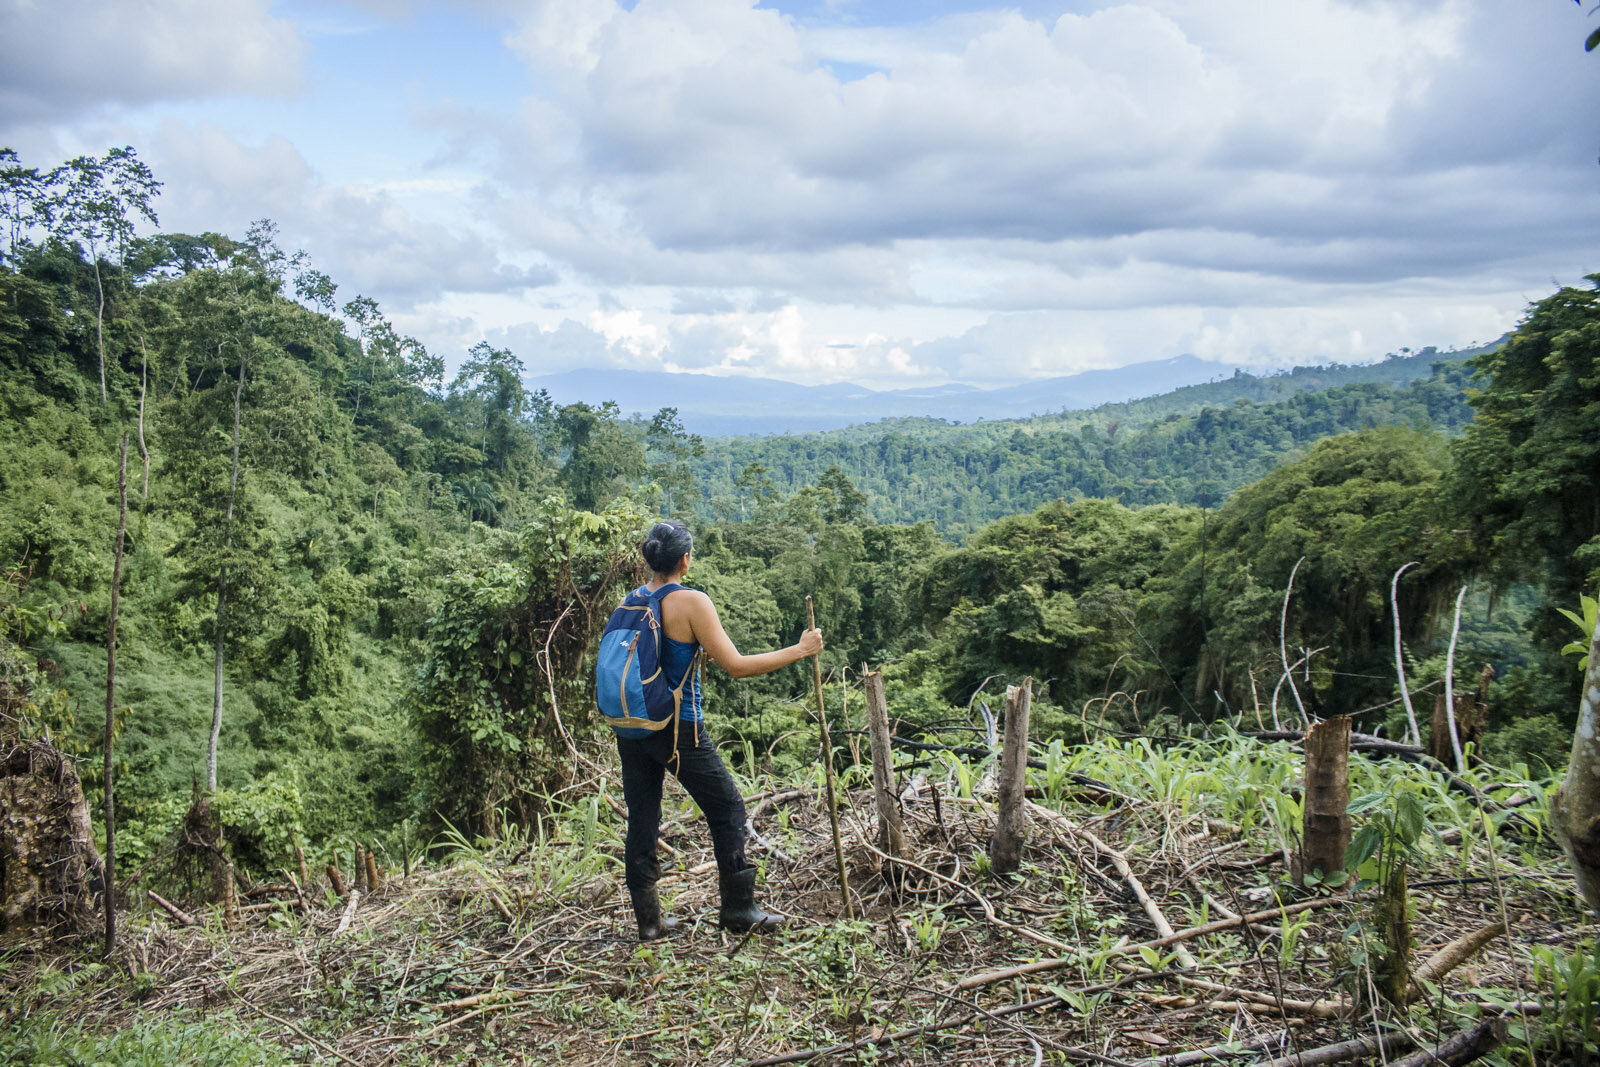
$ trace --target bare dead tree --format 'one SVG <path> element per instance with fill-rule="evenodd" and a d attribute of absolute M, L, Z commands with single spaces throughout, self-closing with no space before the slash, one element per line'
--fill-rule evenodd
<path fill-rule="evenodd" d="M 1418 564 L 1413 561 L 1403 564 L 1395 573 L 1391 582 L 1391 604 L 1393 619 L 1395 658 L 1400 693 L 1407 715 L 1410 733 L 1409 742 L 1421 746 L 1420 732 L 1405 674 L 1400 617 L 1398 605 L 1398 582 L 1405 571 Z"/>
<path fill-rule="evenodd" d="M 1453 674 L 1455 653 L 1459 631 L 1462 606 L 1467 587 L 1463 585 L 1456 598 L 1451 638 L 1448 649 L 1444 677 L 1444 697 L 1449 735 L 1457 774 L 1462 773 L 1465 769 L 1464 757 L 1458 732 L 1455 711 Z"/>
<path fill-rule="evenodd" d="M 1294 580 L 1299 567 L 1307 557 L 1302 556 L 1297 561 L 1291 571 L 1286 587 L 1280 619 L 1280 652 L 1284 673 L 1300 714 L 1302 727 L 1309 727 L 1310 721 L 1292 677 L 1292 668 L 1287 657 L 1286 634 L 1286 621 Z"/>

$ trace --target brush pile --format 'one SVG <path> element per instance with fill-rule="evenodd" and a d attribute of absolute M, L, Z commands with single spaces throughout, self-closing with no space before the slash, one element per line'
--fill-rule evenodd
<path fill-rule="evenodd" d="M 1530 946 L 1576 946 L 1584 919 L 1556 851 L 1533 834 L 1485 836 L 1486 818 L 1429 768 L 1351 755 L 1352 788 L 1402 785 L 1420 798 L 1433 828 L 1409 863 L 1416 959 L 1452 945 L 1456 960 L 1414 969 L 1415 1002 L 1397 1006 L 1374 995 L 1370 887 L 1354 883 L 1298 889 L 1287 880 L 1298 753 L 1288 745 L 1234 737 L 1166 746 L 1110 741 L 1048 754 L 1028 782 L 1029 838 L 1016 876 L 993 877 L 986 856 L 997 818 L 979 766 L 941 752 L 899 768 L 904 854 L 892 858 L 880 848 L 869 768 L 848 766 L 840 777 L 840 816 L 856 918 L 842 918 L 835 858 L 819 780 L 768 784 L 750 795 L 751 857 L 765 868 L 762 903 L 792 919 L 777 937 L 733 937 L 715 927 L 716 878 L 706 833 L 682 793 L 669 795 L 663 826 L 663 904 L 688 927 L 681 937 L 640 946 L 620 883 L 623 818 L 614 778 L 596 781 L 533 832 L 506 827 L 494 842 L 450 836 L 410 875 L 366 861 L 360 879 L 285 870 L 280 881 L 241 888 L 236 912 L 190 911 L 164 900 L 126 935 L 117 964 L 52 995 L 39 970 L 83 966 L 58 956 L 12 966 L 8 1026 L 30 1012 L 94 1032 L 155 1027 L 200 1014 L 251 1043 L 261 1062 L 402 1063 L 1077 1063 L 1177 1067 L 1223 1059 L 1243 1064 L 1302 1054 L 1307 1065 L 1433 1048 L 1454 1064 L 1482 1055 L 1549 1001 L 1527 960 Z M 1524 826 L 1543 824 L 1542 791 L 1482 781 L 1488 796 L 1538 795 L 1519 810 Z"/>

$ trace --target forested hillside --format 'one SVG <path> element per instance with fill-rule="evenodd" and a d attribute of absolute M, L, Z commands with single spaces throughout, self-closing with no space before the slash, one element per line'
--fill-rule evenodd
<path fill-rule="evenodd" d="M 667 408 L 644 422 L 602 402 L 559 405 L 526 390 L 518 355 L 479 343 L 446 381 L 443 358 L 397 332 L 372 299 L 350 298 L 262 220 L 243 237 L 153 233 L 159 184 L 127 148 L 51 170 L 7 169 L 0 323 L 0 728 L 15 744 L 48 737 L 72 756 L 97 811 L 119 495 L 127 498 L 112 715 L 120 824 L 115 867 L 127 886 L 183 893 L 198 811 L 220 828 L 204 848 L 263 885 L 305 851 L 337 860 L 358 842 L 402 868 L 449 853 L 463 908 L 481 883 L 513 929 L 524 903 L 494 871 L 523 862 L 550 899 L 605 882 L 609 761 L 588 683 L 597 628 L 640 568 L 634 544 L 655 514 L 697 517 L 691 582 L 710 593 L 737 645 L 754 652 L 794 640 L 812 597 L 826 638 L 826 707 L 842 728 L 832 756 L 858 773 L 862 665 L 880 671 L 901 740 L 967 752 L 1006 683 L 1033 678 L 1031 739 L 1042 750 L 1050 800 L 1131 803 L 1122 774 L 1148 774 L 1171 803 L 1158 837 L 1215 802 L 1226 826 L 1280 827 L 1289 766 L 1223 747 L 1151 749 L 1208 731 L 1271 730 L 1345 712 L 1392 737 L 1410 735 L 1408 696 L 1425 720 L 1442 685 L 1483 693 L 1479 749 L 1534 793 L 1573 735 L 1574 660 L 1561 654 L 1599 574 L 1600 288 L 1564 288 L 1534 305 L 1505 344 L 1406 384 L 1355 382 L 1315 391 L 1253 378 L 1096 412 L 973 427 L 904 424 L 823 435 L 701 442 Z M 709 718 L 739 773 L 782 785 L 819 767 L 800 665 L 746 682 L 707 672 Z M 960 899 L 961 852 L 933 799 L 957 888 L 917 936 L 931 954 Z M 857 974 L 850 944 L 806 940 L 817 974 Z M 971 768 L 943 752 L 950 801 L 977 804 Z M 823 1041 L 852 1016 L 849 1007 L 807 1023 Z M 411 946 L 450 927 L 438 914 L 419 921 Z M 1410 683 L 1397 688 L 1397 625 Z M 1465 822 L 1447 797 L 1428 810 Z"/>
<path fill-rule="evenodd" d="M 1277 668 L 1282 587 L 1303 556 L 1285 622 L 1289 646 L 1315 650 L 1300 696 L 1321 711 L 1359 710 L 1393 700 L 1385 654 L 1389 575 L 1416 560 L 1400 589 L 1401 622 L 1419 661 L 1438 653 L 1442 611 L 1461 582 L 1473 584 L 1460 669 L 1497 664 L 1513 751 L 1556 757 L 1566 701 L 1544 685 L 1558 674 L 1559 617 L 1600 565 L 1583 472 L 1593 467 L 1592 350 L 1566 340 L 1593 330 L 1594 294 L 1566 289 L 1538 305 L 1509 345 L 1403 386 L 1363 381 L 1312 391 L 1293 375 L 1198 386 L 1207 401 L 1244 394 L 1189 415 L 1190 394 L 1027 422 L 704 442 L 683 432 L 670 408 L 643 424 L 602 403 L 558 406 L 525 391 L 518 356 L 480 343 L 445 383 L 440 356 L 397 334 L 371 299 L 336 300 L 336 282 L 278 246 L 265 220 L 244 237 L 135 233 L 134 222 L 154 221 L 158 184 L 129 149 L 43 173 L 12 168 L 0 340 L 4 377 L 0 517 L 8 663 L 67 698 L 41 704 L 37 722 L 83 754 L 93 749 L 89 710 L 101 699 L 120 437 L 129 435 L 129 551 L 122 586 L 119 760 L 132 863 L 154 848 L 197 784 L 219 788 L 241 824 L 281 810 L 292 816 L 261 848 L 471 814 L 485 797 L 460 795 L 462 751 L 482 749 L 482 766 L 529 762 L 505 787 L 513 796 L 547 753 L 530 755 L 508 713 L 535 717 L 549 678 L 491 630 L 498 611 L 534 612 L 527 585 L 568 580 L 604 601 L 633 564 L 618 556 L 647 512 L 700 514 L 695 580 L 715 596 L 741 646 L 768 647 L 793 637 L 813 593 L 835 666 L 888 662 L 929 716 L 996 674 L 1047 677 L 1046 704 L 1075 715 L 1087 697 L 1117 688 L 1141 694 L 1137 719 L 1206 720 L 1251 704 Z M 799 671 L 740 684 L 712 674 L 713 702 L 730 732 L 786 750 Z M 549 555 L 610 561 L 576 579 Z M 1463 391 L 1477 372 L 1479 421 L 1452 445 L 1471 413 Z M 567 649 L 566 669 L 581 680 L 582 642 Z M 583 719 L 587 698 L 574 682 L 567 711 Z M 500 676 L 485 690 L 473 678 L 485 668 Z M 1409 365 L 1357 373 L 1404 377 Z"/>
<path fill-rule="evenodd" d="M 1472 416 L 1464 392 L 1470 372 L 1465 363 L 1413 355 L 1366 367 L 1297 372 L 1267 379 L 1244 376 L 1140 401 L 1024 420 L 958 426 L 931 420 L 895 420 L 849 430 L 814 434 L 712 439 L 693 469 L 709 503 L 701 509 L 722 518 L 746 515 L 750 499 L 770 490 L 787 494 L 817 481 L 829 467 L 836 467 L 869 497 L 871 515 L 884 522 L 934 521 L 947 536 L 959 537 L 989 521 L 1058 499 L 1113 498 L 1126 504 L 1181 503 L 1213 506 L 1232 490 L 1259 477 L 1311 442 L 1336 434 L 1395 424 L 1457 432 Z M 1420 380 L 1408 380 L 1420 360 L 1428 364 Z"/>

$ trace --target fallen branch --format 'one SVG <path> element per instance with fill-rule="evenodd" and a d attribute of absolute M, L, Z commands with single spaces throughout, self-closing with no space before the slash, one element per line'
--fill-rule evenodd
<path fill-rule="evenodd" d="M 357 1067 L 361 1067 L 360 1063 L 307 1033 L 294 1023 L 241 998 L 240 1003 L 247 1005 L 250 1009 L 283 1026 L 311 1044 L 342 1061 Z"/>
<path fill-rule="evenodd" d="M 1261 1035 L 1244 1042 L 1210 1046 L 1205 1048 L 1155 1057 L 1136 1062 L 1133 1067 L 1187 1067 L 1231 1056 L 1243 1056 L 1252 1054 L 1282 1043 L 1287 1039 L 1287 1030 L 1281 1030 L 1269 1034 Z"/>
<path fill-rule="evenodd" d="M 890 1033 L 826 1047 L 795 1052 L 753 1061 L 747 1067 L 777 1067 L 782 1064 L 797 1063 L 824 1056 L 832 1056 L 869 1047 L 885 1045 L 926 1034 L 965 1026 L 981 1017 L 993 1018 L 1040 1010 L 1066 1003 L 1059 994 L 1053 993 L 1047 997 L 981 1012 L 974 1011 L 946 1021 L 907 1028 Z M 1087 994 L 1106 991 L 1138 981 L 1141 976 L 1130 976 L 1119 980 L 1071 990 L 1073 992 Z"/>
<path fill-rule="evenodd" d="M 753 821 L 777 805 L 801 798 L 807 795 L 807 791 L 803 789 L 793 789 L 764 795 L 747 814 L 747 821 Z"/>
<path fill-rule="evenodd" d="M 193 915 L 183 911 L 152 890 L 147 890 L 147 896 L 166 911 L 172 918 L 182 926 L 196 926 L 201 924 Z"/>
<path fill-rule="evenodd" d="M 1435 1047 L 1422 1049 L 1394 1063 L 1390 1067 L 1433 1067 L 1437 1065 L 1460 1067 L 1492 1051 L 1505 1041 L 1508 1025 L 1504 1017 L 1481 1021 L 1461 1031 Z"/>
<path fill-rule="evenodd" d="M 1247 924 L 1335 905 L 1355 902 L 1356 898 L 1323 897 L 1290 905 L 1217 921 L 1177 932 L 1169 936 L 1141 943 L 1114 947 L 1108 954 L 1115 955 L 1137 954 L 1143 948 L 1158 949 Z M 1065 967 L 1078 961 L 1075 957 L 1050 959 L 970 976 L 962 979 L 951 988 L 956 991 L 977 988 L 1014 978 Z"/>
<path fill-rule="evenodd" d="M 970 896 L 983 911 L 987 920 L 993 925 L 1060 951 L 1068 951 L 1072 946 L 1026 927 L 1016 925 L 999 918 L 989 901 L 969 886 L 907 859 L 890 855 L 858 835 L 858 841 L 866 848 L 880 857 L 898 865 L 913 869 L 960 890 Z"/>
<path fill-rule="evenodd" d="M 357 909 L 361 896 L 361 891 L 351 888 L 348 894 L 348 901 L 337 926 L 333 933 L 334 937 L 341 936 L 348 930 Z"/>
<path fill-rule="evenodd" d="M 1307 1001 L 1277 997 L 1271 994 L 1188 976 L 1179 972 L 1156 971 L 1128 962 L 1117 965 L 1119 969 L 1158 978 L 1170 978 L 1182 986 L 1224 996 L 1252 1002 L 1251 1010 L 1265 1009 L 1318 1018 L 1334 1018 L 1345 1014 L 1350 1008 L 1349 1002 L 1343 997 L 1326 998 L 1313 1001 Z"/>
<path fill-rule="evenodd" d="M 1308 1050 L 1260 1063 L 1256 1067 L 1313 1067 L 1379 1056 L 1384 1058 L 1413 1046 L 1415 1042 L 1409 1035 L 1401 1031 L 1393 1031 L 1380 1035 L 1373 1035 Z"/>
<path fill-rule="evenodd" d="M 1063 824 L 1068 831 L 1093 846 L 1095 850 L 1110 859 L 1119 876 L 1124 879 L 1161 937 L 1171 939 L 1175 932 L 1159 907 L 1150 897 L 1142 884 L 1130 867 L 1124 854 L 1108 845 L 1096 835 L 1039 805 L 1029 802 L 1029 810 L 1046 818 Z M 1175 953 L 1181 965 L 1186 968 L 1193 968 L 1196 964 L 1189 952 L 1179 943 Z"/>
<path fill-rule="evenodd" d="M 1502 923 L 1496 922 L 1472 931 L 1447 944 L 1416 969 L 1408 996 L 1408 1002 L 1415 1001 L 1428 994 L 1424 983 L 1436 982 L 1494 940 L 1507 932 L 1507 927 Z"/>

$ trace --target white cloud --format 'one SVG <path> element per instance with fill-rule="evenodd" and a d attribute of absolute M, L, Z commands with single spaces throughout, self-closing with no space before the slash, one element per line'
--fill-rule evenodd
<path fill-rule="evenodd" d="M 268 0 L 116 0 L 115 4 L 88 0 L 0 0 L 0 126 L 65 117 L 103 105 L 204 98 L 230 94 L 283 94 L 296 88 L 304 58 L 303 44 L 292 22 L 270 15 Z"/>
<path fill-rule="evenodd" d="M 162 127 L 151 151 L 154 169 L 168 181 L 163 198 L 163 226 L 177 230 L 219 230 L 239 236 L 255 217 L 271 217 L 279 224 L 284 245 L 311 249 L 319 265 L 342 285 L 341 300 L 364 291 L 399 312 L 445 293 L 511 292 L 551 284 L 557 279 L 551 268 L 536 264 L 520 266 L 505 261 L 497 245 L 471 229 L 419 218 L 386 189 L 326 183 L 295 147 L 282 137 L 269 137 L 258 145 L 245 145 L 214 126 L 167 123 Z"/>
<path fill-rule="evenodd" d="M 516 128 L 500 127 L 502 163 L 486 217 L 591 283 L 658 311 L 670 337 L 659 357 L 675 365 L 793 375 L 797 360 L 821 377 L 941 373 L 972 378 L 1052 374 L 1193 350 L 1215 359 L 1261 363 L 1373 357 L 1402 344 L 1459 343 L 1496 336 L 1550 279 L 1587 270 L 1599 214 L 1591 142 L 1599 135 L 1582 104 L 1598 70 L 1578 47 L 1583 26 L 1553 4 L 1534 9 L 1479 0 L 1132 0 L 1045 21 L 1012 12 L 968 13 L 905 29 L 800 23 L 743 0 L 584 0 L 533 4 L 508 41 L 542 89 Z M 969 309 L 979 325 L 930 339 L 915 317 L 939 307 Z M 778 327 L 772 308 L 802 308 L 792 339 Z M 879 310 L 878 328 L 860 328 L 862 307 Z"/>
<path fill-rule="evenodd" d="M 487 335 L 545 370 L 588 365 L 642 366 L 879 383 L 1044 376 L 1190 352 L 1259 365 L 1378 356 L 1390 348 L 1487 340 L 1513 324 L 1525 302 L 1596 267 L 1600 128 L 1590 113 L 1600 65 L 1580 47 L 1589 22 L 1557 0 L 1099 0 L 1040 17 L 1038 3 L 874 26 L 868 5 L 823 6 L 801 21 L 748 0 L 463 0 L 359 0 L 324 8 L 68 0 L 77 20 L 119 26 L 141 47 L 130 78 L 111 45 L 91 43 L 92 70 L 32 6 L 0 0 L 11 34 L 0 48 L 32 65 L 0 74 L 0 104 L 14 123 L 77 113 L 56 144 L 89 143 L 119 112 L 99 104 L 218 96 L 210 112 L 169 117 L 151 141 L 124 133 L 168 182 L 164 225 L 240 232 L 250 219 L 269 214 L 346 287 L 392 303 L 405 328 L 452 353 Z M 258 103 L 247 120 L 227 122 L 227 95 L 294 86 L 301 38 L 359 21 L 372 32 L 317 40 L 315 62 L 341 63 L 367 42 L 358 93 L 327 97 L 328 70 L 307 77 L 299 116 Z M 446 59 L 429 69 L 427 35 L 458 33 L 437 54 L 522 63 L 517 86 L 500 95 L 483 80 L 457 95 Z M 411 129 L 374 121 L 364 109 L 401 97 Z M 378 38 L 398 49 L 392 71 L 369 53 Z M 271 41 L 289 61 L 283 70 L 260 57 Z M 192 65 L 175 70 L 169 38 Z"/>

